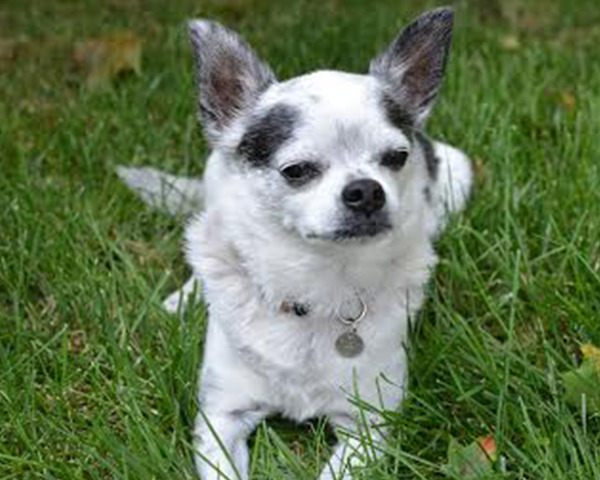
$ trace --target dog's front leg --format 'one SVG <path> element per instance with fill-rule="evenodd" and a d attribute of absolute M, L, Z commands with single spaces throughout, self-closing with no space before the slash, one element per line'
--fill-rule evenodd
<path fill-rule="evenodd" d="M 264 417 L 262 413 L 251 408 L 247 410 L 221 411 L 218 407 L 201 410 L 197 417 L 195 429 L 195 456 L 196 466 L 202 480 L 244 480 L 248 479 L 249 457 L 247 442 L 248 436 Z"/>
<path fill-rule="evenodd" d="M 331 418 L 330 421 L 336 429 L 339 440 L 329 461 L 321 473 L 318 480 L 352 480 L 351 470 L 356 467 L 364 466 L 367 461 L 378 456 L 380 452 L 380 448 L 378 444 L 382 441 L 382 433 L 379 427 L 372 426 L 376 422 L 369 422 L 370 426 L 368 427 L 351 422 L 346 418 L 341 419 Z"/>
<path fill-rule="evenodd" d="M 197 275 L 193 274 L 184 285 L 182 288 L 169 295 L 163 302 L 163 307 L 168 313 L 175 314 L 179 313 L 184 314 L 188 304 L 193 301 L 196 302 L 201 300 L 202 296 L 202 289 L 200 277 Z"/>

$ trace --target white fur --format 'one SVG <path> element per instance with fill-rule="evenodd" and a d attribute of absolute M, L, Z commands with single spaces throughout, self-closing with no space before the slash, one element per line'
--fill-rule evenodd
<path fill-rule="evenodd" d="M 276 411 L 298 421 L 325 415 L 337 426 L 352 429 L 356 412 L 347 397 L 355 395 L 382 408 L 395 408 L 401 401 L 407 374 L 404 348 L 409 318 L 414 317 L 423 302 L 423 288 L 437 260 L 430 241 L 444 225 L 448 212 L 463 210 L 471 187 L 472 177 L 468 158 L 456 148 L 435 142 L 435 150 L 440 160 L 439 179 L 433 186 L 433 205 L 428 205 L 421 197 L 413 199 L 411 218 L 401 232 L 367 245 L 312 243 L 261 228 L 265 221 L 262 211 L 254 211 L 243 187 L 244 178 L 226 179 L 230 174 L 218 151 L 209 158 L 205 180 L 207 199 L 206 212 L 189 222 L 187 230 L 188 260 L 195 273 L 182 289 L 173 293 L 165 302 L 165 308 L 173 313 L 182 310 L 200 277 L 205 281 L 205 295 L 211 307 L 200 384 L 202 412 L 195 429 L 199 453 L 197 465 L 203 479 L 219 478 L 211 464 L 216 465 L 231 478 L 236 478 L 226 454 L 222 451 L 220 442 L 228 448 L 243 479 L 247 470 L 246 438 L 261 419 Z M 366 344 L 365 352 L 353 361 L 340 357 L 332 345 L 345 328 L 335 318 L 336 306 L 354 297 L 356 290 L 367 300 L 369 312 L 359 331 Z M 320 480 L 333 479 L 332 472 L 340 472 L 359 444 L 341 444 Z M 280 312 L 278 306 L 291 297 L 310 303 L 312 307 L 309 317 L 298 317 Z M 425 182 L 425 172 L 420 170 L 414 182 Z M 204 419 L 209 420 L 219 437 L 214 438 Z M 324 213 L 317 204 L 314 208 L 318 218 Z"/>
<path fill-rule="evenodd" d="M 270 232 L 256 231 L 255 217 L 239 218 L 234 213 L 240 199 L 214 210 L 209 200 L 206 213 L 192 220 L 187 229 L 188 258 L 195 273 L 182 289 L 171 294 L 165 301 L 165 308 L 172 313 L 184 310 L 192 292 L 199 292 L 196 282 L 206 278 L 205 292 L 211 307 L 200 385 L 202 411 L 195 430 L 198 441 L 197 465 L 203 479 L 219 478 L 211 465 L 217 465 L 231 478 L 236 478 L 228 458 L 221 449 L 220 442 L 228 447 L 243 479 L 247 470 L 246 438 L 261 419 L 276 411 L 298 421 L 327 414 L 334 425 L 357 430 L 350 420 L 357 415 L 347 397 L 357 395 L 379 407 L 394 408 L 400 403 L 406 378 L 405 343 L 409 318 L 417 312 L 423 301 L 423 288 L 436 261 L 429 238 L 442 228 L 448 213 L 463 209 L 473 182 L 468 158 L 457 149 L 435 142 L 435 149 L 441 161 L 439 178 L 434 190 L 435 203 L 429 207 L 420 199 L 415 221 L 407 231 L 411 234 L 402 239 L 387 239 L 373 245 L 306 245 L 301 241 L 268 237 Z M 359 330 L 368 347 L 363 355 L 353 360 L 342 359 L 333 348 L 336 337 L 345 330 L 334 318 L 337 305 L 352 297 L 358 288 L 369 304 L 369 315 Z M 360 450 L 358 442 L 341 443 L 332 459 L 331 467 L 324 470 L 319 480 L 334 479 L 333 472 L 342 473 L 351 453 Z M 277 307 L 293 293 L 314 305 L 309 318 L 283 314 Z M 221 175 L 217 153 L 210 158 L 206 182 L 222 192 L 210 192 L 217 205 L 234 193 L 223 189 L 223 182 L 211 181 L 211 175 Z M 207 418 L 220 437 L 216 440 L 206 425 Z"/>
<path fill-rule="evenodd" d="M 119 177 L 133 190 L 137 192 L 142 200 L 151 207 L 163 209 L 174 215 L 182 214 L 187 215 L 200 211 L 203 200 L 202 182 L 200 180 L 181 177 L 176 177 L 149 167 L 137 168 L 118 166 L 116 170 Z"/>
<path fill-rule="evenodd" d="M 250 112 L 242 112 L 229 123 L 211 125 L 214 150 L 208 160 L 203 185 L 193 184 L 204 196 L 205 210 L 191 218 L 186 230 L 187 260 L 194 273 L 181 292 L 174 292 L 164 305 L 174 312 L 193 290 L 194 281 L 202 280 L 209 317 L 199 388 L 200 411 L 195 429 L 197 467 L 202 479 L 249 477 L 246 438 L 263 418 L 276 412 L 299 422 L 315 416 L 327 416 L 334 426 L 353 432 L 369 427 L 377 444 L 383 436 L 374 413 L 366 412 L 366 426 L 352 398 L 357 397 L 381 409 L 396 409 L 403 398 L 407 375 L 405 346 L 410 321 L 414 319 L 424 300 L 424 288 L 437 259 L 432 243 L 445 224 L 448 213 L 463 210 L 471 188 L 472 176 L 469 161 L 461 151 L 439 142 L 433 145 L 439 164 L 436 176 L 427 171 L 424 146 L 390 124 L 381 102 L 382 82 L 377 77 L 322 71 L 272 85 L 256 97 Z M 348 217 L 348 210 L 340 199 L 343 187 L 353 180 L 368 178 L 380 183 L 386 196 L 385 210 L 392 228 L 373 237 L 339 241 L 334 234 Z M 249 167 L 236 150 L 250 120 L 283 103 L 301 113 L 292 138 L 281 146 L 267 167 Z M 335 350 L 336 339 L 349 329 L 336 318 L 338 308 L 356 309 L 360 297 L 369 311 L 356 330 L 365 342 L 365 350 L 356 358 L 344 358 Z M 350 465 L 357 465 L 374 452 L 364 452 L 362 443 L 353 438 L 341 442 L 319 479 L 351 478 Z M 223 51 L 210 52 L 219 36 L 225 38 L 227 48 L 236 48 L 237 38 L 214 24 L 192 23 L 194 43 L 207 51 L 199 54 L 201 74 L 204 57 L 218 59 Z M 321 176 L 301 189 L 288 186 L 279 171 L 286 165 L 309 160 L 321 166 Z M 408 161 L 399 172 L 380 165 L 381 153 L 393 149 L 409 150 Z M 448 11 L 439 10 L 423 20 L 425 27 L 447 28 Z M 288 301 L 310 306 L 307 316 L 285 312 L 280 306 Z M 241 63 L 256 61 L 245 43 L 236 59 Z M 217 109 L 227 107 L 215 102 L 206 104 Z M 410 47 L 410 38 L 405 35 L 402 41 Z M 203 37 L 214 34 L 213 43 Z M 253 71 L 245 65 L 242 72 Z"/>
<path fill-rule="evenodd" d="M 439 180 L 432 185 L 434 203 L 428 204 L 422 196 L 423 187 L 429 183 L 420 150 L 416 147 L 399 179 L 370 161 L 368 153 L 389 143 L 409 144 L 399 131 L 387 130 L 371 96 L 372 79 L 331 72 L 322 72 L 296 80 L 298 91 L 323 92 L 324 104 L 311 107 L 316 120 L 298 131 L 299 140 L 280 153 L 279 162 L 291 161 L 298 152 L 309 152 L 320 157 L 336 156 L 321 184 L 295 196 L 280 193 L 276 180 L 268 175 L 232 171 L 230 158 L 218 150 L 209 158 L 205 180 L 207 199 L 206 212 L 192 221 L 187 230 L 188 260 L 196 275 L 204 280 L 210 315 L 200 386 L 203 413 L 215 426 L 239 470 L 245 470 L 247 456 L 245 438 L 259 420 L 276 411 L 297 421 L 326 414 L 335 425 L 353 426 L 351 419 L 357 419 L 357 413 L 347 397 L 353 394 L 382 408 L 396 408 L 402 399 L 407 369 L 403 344 L 407 339 L 408 323 L 421 306 L 424 286 L 437 260 L 430 239 L 439 229 L 447 211 L 463 208 L 471 181 L 468 162 L 462 153 L 443 144 L 435 145 L 441 160 Z M 367 243 L 309 241 L 310 234 L 326 235 L 340 213 L 336 200 L 344 182 L 358 174 L 377 179 L 384 185 L 395 225 L 392 233 Z M 369 314 L 358 329 L 367 349 L 356 359 L 342 358 L 334 348 L 336 338 L 347 329 L 335 318 L 335 308 L 353 300 L 357 292 L 368 304 Z M 227 474 L 234 474 L 202 417 L 197 424 L 198 450 L 218 464 Z M 300 317 L 280 312 L 279 306 L 290 298 L 311 305 L 310 316 Z M 216 478 L 214 470 L 202 460 L 198 464 L 202 479 Z M 265 99 L 262 109 L 282 100 L 275 89 Z M 242 418 L 232 418 L 232 412 L 250 412 Z M 338 470 L 348 458 L 336 456 Z M 344 129 L 352 133 L 351 138 L 340 139 Z M 321 478 L 333 478 L 327 468 Z M 338 453 L 351 452 L 345 446 Z"/>

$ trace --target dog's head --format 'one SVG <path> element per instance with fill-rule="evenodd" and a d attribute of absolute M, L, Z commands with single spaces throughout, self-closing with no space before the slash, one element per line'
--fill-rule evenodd
<path fill-rule="evenodd" d="M 224 166 L 220 174 L 235 177 L 235 195 L 244 199 L 237 208 L 241 216 L 259 212 L 284 231 L 308 241 L 365 241 L 384 237 L 396 230 L 401 231 L 410 217 L 418 214 L 428 184 L 435 175 L 435 165 L 429 162 L 427 144 L 420 132 L 433 104 L 442 79 L 451 38 L 452 10 L 443 7 L 424 14 L 406 28 L 382 55 L 372 61 L 367 76 L 330 71 L 320 71 L 282 82 L 277 81 L 271 69 L 233 32 L 213 22 L 197 20 L 189 24 L 197 66 L 196 74 L 199 90 L 199 109 L 207 140 Z"/>

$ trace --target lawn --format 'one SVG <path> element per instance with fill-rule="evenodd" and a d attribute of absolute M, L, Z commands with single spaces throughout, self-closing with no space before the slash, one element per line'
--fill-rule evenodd
<path fill-rule="evenodd" d="M 205 322 L 204 306 L 196 305 L 182 320 L 161 310 L 160 300 L 183 283 L 187 274 L 181 252 L 183 219 L 148 210 L 116 179 L 116 164 L 151 165 L 177 174 L 200 175 L 208 151 L 195 119 L 191 53 L 183 22 L 194 15 L 214 18 L 244 34 L 282 79 L 322 67 L 364 72 L 369 61 L 413 15 L 440 3 L 431 1 L 275 0 L 2 0 L 0 4 L 0 479 L 195 479 L 189 440 L 196 409 L 194 393 Z M 597 0 L 457 0 L 455 37 L 446 82 L 427 132 L 464 149 L 474 160 L 478 183 L 468 210 L 454 220 L 438 245 L 441 261 L 429 288 L 430 298 L 412 335 L 410 391 L 401 411 L 384 413 L 391 430 L 385 456 L 364 468 L 364 479 L 452 479 L 446 467 L 451 438 L 466 446 L 482 437 L 493 437 L 499 452 L 486 479 L 585 480 L 600 479 L 600 419 L 592 393 L 584 409 L 562 375 L 579 367 L 584 343 L 600 345 L 600 10 Z M 324 461 L 331 437 L 322 421 L 297 427 L 278 419 L 262 424 L 252 440 L 253 479 L 314 478 Z M 85 70 L 74 68 L 73 47 L 80 41 L 126 31 L 144 40 L 141 74 L 120 75 L 108 86 L 88 89 Z"/>

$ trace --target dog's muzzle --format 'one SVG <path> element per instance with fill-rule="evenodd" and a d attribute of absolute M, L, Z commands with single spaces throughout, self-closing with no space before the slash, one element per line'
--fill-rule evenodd
<path fill-rule="evenodd" d="M 380 183 L 371 179 L 359 179 L 351 182 L 344 187 L 341 195 L 342 201 L 347 210 L 344 220 L 334 236 L 335 240 L 357 239 L 373 237 L 391 228 L 389 217 L 384 208 L 386 201 L 385 193 Z"/>

